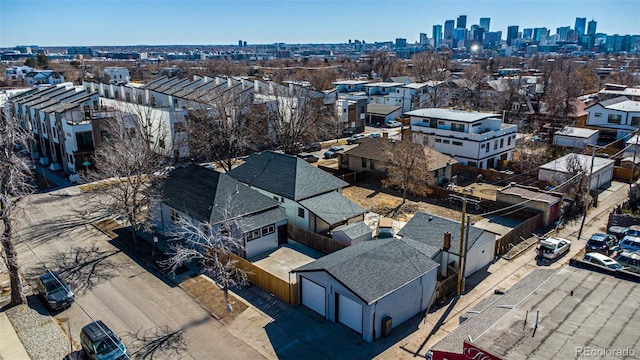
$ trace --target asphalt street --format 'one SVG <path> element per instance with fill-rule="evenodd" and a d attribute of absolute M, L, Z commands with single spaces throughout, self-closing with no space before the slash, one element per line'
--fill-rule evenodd
<path fill-rule="evenodd" d="M 80 328 L 93 320 L 102 320 L 120 336 L 130 348 L 132 353 L 153 354 L 155 358 L 211 359 L 258 359 L 264 357 L 239 338 L 233 335 L 181 289 L 145 268 L 124 253 L 104 234 L 89 224 L 101 215 L 89 211 L 93 208 L 91 195 L 57 196 L 46 193 L 32 196 L 29 205 L 29 215 L 23 216 L 20 226 L 21 240 L 18 247 L 23 272 L 30 281 L 44 271 L 44 266 L 63 275 L 75 292 L 77 301 L 69 309 L 53 314 L 78 348 Z"/>

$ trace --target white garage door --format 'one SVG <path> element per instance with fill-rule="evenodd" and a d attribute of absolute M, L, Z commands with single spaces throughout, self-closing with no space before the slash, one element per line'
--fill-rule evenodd
<path fill-rule="evenodd" d="M 325 301 L 326 297 L 325 288 L 301 276 L 301 288 L 302 304 L 306 306 L 324 316 L 325 316 Z"/>
<path fill-rule="evenodd" d="M 362 322 L 363 310 L 362 305 L 350 299 L 339 294 L 338 299 L 338 318 L 339 322 L 358 332 L 358 333 L 362 333 Z"/>

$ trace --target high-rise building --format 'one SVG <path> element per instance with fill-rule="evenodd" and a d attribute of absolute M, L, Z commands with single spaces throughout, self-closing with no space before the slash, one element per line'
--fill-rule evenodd
<path fill-rule="evenodd" d="M 243 41 L 241 40 L 238 41 L 238 46 L 241 47 L 242 47 L 243 43 Z"/>
<path fill-rule="evenodd" d="M 507 36 L 506 41 L 508 46 L 511 46 L 513 41 L 513 40 L 518 38 L 519 26 L 515 25 L 517 26 L 508 26 L 507 32 Z"/>
<path fill-rule="evenodd" d="M 533 39 L 533 28 L 524 28 L 523 31 L 522 38 L 525 39 Z"/>
<path fill-rule="evenodd" d="M 577 17 L 575 22 L 575 26 L 574 28 L 575 32 L 578 37 L 579 38 L 585 35 L 586 23 L 586 18 L 579 18 Z"/>
<path fill-rule="evenodd" d="M 496 31 L 498 32 L 485 32 L 484 35 L 484 40 L 483 44 L 486 49 L 493 49 L 497 48 L 500 44 L 502 36 L 502 32 L 500 31 Z"/>
<path fill-rule="evenodd" d="M 558 36 L 560 41 L 566 41 L 568 38 L 569 33 L 571 30 L 570 26 L 564 26 L 566 27 L 561 27 L 557 28 L 556 33 Z"/>
<path fill-rule="evenodd" d="M 406 48 L 407 47 L 407 43 L 406 38 L 396 38 L 395 45 L 396 49 L 402 48 Z"/>
<path fill-rule="evenodd" d="M 442 29 L 442 25 L 434 25 L 433 27 L 432 36 L 434 40 L 434 47 L 437 48 L 441 46 L 442 44 L 442 36 L 443 38 Z"/>
<path fill-rule="evenodd" d="M 480 18 L 479 23 L 480 28 L 483 28 L 485 32 L 489 32 L 490 30 L 490 18 Z"/>
<path fill-rule="evenodd" d="M 466 28 L 466 24 L 467 16 L 465 15 L 461 15 L 457 18 L 457 22 L 456 29 L 464 29 Z"/>
<path fill-rule="evenodd" d="M 540 27 L 542 28 L 534 28 L 533 39 L 535 41 L 540 43 L 540 42 L 548 37 L 547 32 L 548 34 L 548 30 L 544 27 Z"/>
<path fill-rule="evenodd" d="M 453 47 L 455 48 L 464 47 L 466 42 L 467 36 L 467 30 L 463 28 L 458 28 L 454 30 L 453 39 Z"/>
<path fill-rule="evenodd" d="M 426 33 L 420 33 L 419 36 L 419 42 L 420 46 L 424 46 L 423 47 L 428 45 L 428 38 Z"/>
<path fill-rule="evenodd" d="M 485 31 L 483 28 L 478 25 L 472 25 L 469 31 L 468 38 L 468 39 L 473 41 L 482 42 L 484 33 Z"/>
<path fill-rule="evenodd" d="M 453 47 L 453 37 L 454 25 L 455 21 L 453 20 L 446 20 L 444 26 L 444 45 L 445 45 L 451 48 Z"/>
<path fill-rule="evenodd" d="M 588 21 L 587 34 L 588 35 L 594 36 L 596 34 L 596 30 L 597 22 L 594 20 Z"/>

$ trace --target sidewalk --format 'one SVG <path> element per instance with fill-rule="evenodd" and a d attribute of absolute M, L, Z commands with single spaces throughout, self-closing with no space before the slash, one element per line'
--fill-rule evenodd
<path fill-rule="evenodd" d="M 11 323 L 4 312 L 0 312 L 0 359 L 7 360 L 30 360 L 30 359 L 22 343 L 19 339 Z"/>

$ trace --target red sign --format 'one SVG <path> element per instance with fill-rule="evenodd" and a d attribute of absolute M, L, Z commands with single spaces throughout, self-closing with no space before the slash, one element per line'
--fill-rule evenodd
<path fill-rule="evenodd" d="M 502 360 L 501 358 L 494 355 L 485 350 L 478 347 L 470 342 L 464 341 L 463 346 L 463 353 L 461 354 L 435 350 L 431 352 L 431 360 Z"/>

